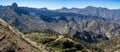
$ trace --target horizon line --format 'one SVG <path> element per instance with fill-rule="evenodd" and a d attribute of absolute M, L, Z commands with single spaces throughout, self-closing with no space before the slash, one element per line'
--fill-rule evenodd
<path fill-rule="evenodd" d="M 37 7 L 27 6 L 23 5 L 25 6 L 21 5 L 20 5 L 17 3 L 18 7 L 23 7 L 34 8 L 38 9 L 45 8 L 49 10 L 55 10 L 64 8 L 69 9 L 75 8 L 79 9 L 83 9 L 89 7 L 102 8 L 104 8 L 110 10 L 120 10 L 120 8 L 110 8 L 98 6 L 91 6 L 91 5 L 83 7 L 64 7 L 52 9 L 53 8 L 43 7 Z M 5 5 L 0 4 L 0 6 L 12 6 L 12 4 L 15 3 L 17 2 L 14 2 L 11 4 Z"/>

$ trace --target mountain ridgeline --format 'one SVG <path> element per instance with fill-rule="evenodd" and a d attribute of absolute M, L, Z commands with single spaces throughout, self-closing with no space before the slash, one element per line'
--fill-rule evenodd
<path fill-rule="evenodd" d="M 54 31 L 58 32 L 62 34 L 69 34 L 68 36 L 74 37 L 74 38 L 85 41 L 85 42 L 92 43 L 101 41 L 110 39 L 113 36 L 120 35 L 120 27 L 119 23 L 120 23 L 119 21 L 120 17 L 120 12 L 119 8 L 118 10 L 110 10 L 105 8 L 101 8 L 93 7 L 89 6 L 83 9 L 73 8 L 69 9 L 65 8 L 54 10 L 49 10 L 46 8 L 42 8 L 38 9 L 36 8 L 20 7 L 15 3 L 10 6 L 0 6 L 0 15 L 1 19 L 5 20 L 7 22 L 18 29 L 22 32 L 29 32 L 34 30 L 49 29 L 53 30 Z"/>

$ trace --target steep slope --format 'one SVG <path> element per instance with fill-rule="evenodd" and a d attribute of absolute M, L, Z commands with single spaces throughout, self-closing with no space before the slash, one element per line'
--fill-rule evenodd
<path fill-rule="evenodd" d="M 0 30 L 1 28 L 0 33 L 0 51 L 3 52 L 28 52 L 39 51 L 37 52 L 46 51 L 47 52 L 47 50 L 41 48 L 37 45 L 38 44 L 34 42 L 29 40 L 30 39 L 25 38 L 22 33 L 19 32 L 19 31 L 12 27 L 8 24 L 2 20 L 0 18 Z"/>

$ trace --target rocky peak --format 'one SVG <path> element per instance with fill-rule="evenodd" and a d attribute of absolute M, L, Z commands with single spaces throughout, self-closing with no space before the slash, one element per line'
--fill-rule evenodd
<path fill-rule="evenodd" d="M 18 7 L 17 3 L 13 3 L 12 6 L 13 7 L 15 8 Z"/>

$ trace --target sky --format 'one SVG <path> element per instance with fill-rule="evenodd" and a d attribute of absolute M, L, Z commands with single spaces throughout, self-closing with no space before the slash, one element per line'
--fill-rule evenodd
<path fill-rule="evenodd" d="M 84 8 L 88 6 L 102 7 L 104 8 L 115 9 L 120 9 L 120 0 L 0 0 L 0 5 L 2 5 L 7 6 L 5 5 L 10 5 L 15 2 L 16 4 L 17 2 L 18 6 L 31 7 L 37 8 L 41 8 L 45 7 L 49 9 L 54 9 L 52 10 L 56 9 L 59 9 L 63 7 L 71 8 L 75 7 L 73 8 Z"/>

